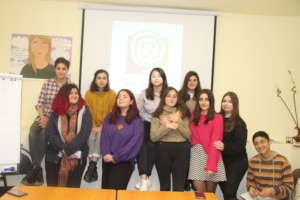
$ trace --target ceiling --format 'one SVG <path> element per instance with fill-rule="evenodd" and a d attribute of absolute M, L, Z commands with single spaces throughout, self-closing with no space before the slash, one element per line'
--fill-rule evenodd
<path fill-rule="evenodd" d="M 149 7 L 172 8 L 189 9 L 200 10 L 213 11 L 230 13 L 234 13 L 254 15 L 280 16 L 300 16 L 300 0 L 59 0 L 62 1 L 79 2 L 85 4 L 104 4 L 117 5 L 136 6 Z M 44 0 L 47 1 L 59 1 L 57 0 Z"/>

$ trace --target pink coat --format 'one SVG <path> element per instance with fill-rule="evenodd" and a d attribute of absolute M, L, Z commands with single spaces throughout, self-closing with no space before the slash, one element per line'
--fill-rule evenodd
<path fill-rule="evenodd" d="M 217 165 L 219 160 L 221 156 L 221 152 L 215 148 L 214 142 L 217 141 L 222 141 L 223 135 L 223 118 L 220 114 L 216 114 L 215 117 L 206 124 L 204 122 L 206 118 L 206 115 L 201 115 L 199 120 L 198 125 L 195 125 L 192 120 L 189 125 L 192 133 L 192 136 L 191 143 L 193 147 L 196 144 L 201 144 L 207 154 L 206 170 L 210 170 L 216 172 L 217 170 Z"/>

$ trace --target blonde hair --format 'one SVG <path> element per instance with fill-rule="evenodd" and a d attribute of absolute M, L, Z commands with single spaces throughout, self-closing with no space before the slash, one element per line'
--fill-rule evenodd
<path fill-rule="evenodd" d="M 32 48 L 32 41 L 36 38 L 38 38 L 46 42 L 49 47 L 49 49 L 45 57 L 46 60 L 49 64 L 51 61 L 51 47 L 52 49 L 51 42 L 51 38 L 50 36 L 38 35 L 31 35 L 29 38 L 29 45 L 28 49 L 29 53 L 29 63 L 32 64 L 32 67 L 35 72 L 36 72 L 35 56 L 33 55 Z"/>

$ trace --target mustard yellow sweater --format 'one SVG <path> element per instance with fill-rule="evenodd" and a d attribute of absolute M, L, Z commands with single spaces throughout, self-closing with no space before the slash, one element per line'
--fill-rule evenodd
<path fill-rule="evenodd" d="M 116 94 L 111 88 L 109 91 L 105 92 L 94 92 L 89 90 L 86 92 L 85 99 L 86 103 L 90 110 L 92 114 L 93 122 L 93 128 L 95 127 L 99 127 L 102 123 L 106 115 L 111 112 L 115 102 Z"/>

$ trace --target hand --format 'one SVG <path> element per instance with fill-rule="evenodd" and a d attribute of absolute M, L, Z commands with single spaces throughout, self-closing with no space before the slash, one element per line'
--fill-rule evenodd
<path fill-rule="evenodd" d="M 221 141 L 218 141 L 214 142 L 214 144 L 216 148 L 217 149 L 221 151 L 225 150 L 224 149 L 224 143 Z"/>
<path fill-rule="evenodd" d="M 43 115 L 40 117 L 39 126 L 42 128 L 46 128 L 48 121 L 48 117 L 47 117 Z"/>
<path fill-rule="evenodd" d="M 105 162 L 111 162 L 112 160 L 112 155 L 111 154 L 107 154 L 103 156 L 104 163 Z"/>
<path fill-rule="evenodd" d="M 92 128 L 92 132 L 90 132 L 94 135 L 98 135 L 101 134 L 102 129 L 102 125 L 98 126 L 100 127 L 96 127 Z"/>
<path fill-rule="evenodd" d="M 169 115 L 168 117 L 170 121 L 175 122 L 179 121 L 179 120 L 181 117 L 181 112 L 179 111 L 175 113 Z"/>
<path fill-rule="evenodd" d="M 96 135 L 98 131 L 98 127 L 93 127 L 91 133 L 94 135 Z"/>
<path fill-rule="evenodd" d="M 103 126 L 102 123 L 98 128 L 98 133 L 101 134 Z"/>
<path fill-rule="evenodd" d="M 170 123 L 170 119 L 169 121 L 168 117 L 160 117 L 160 123 L 163 125 L 167 126 L 168 123 Z"/>
<path fill-rule="evenodd" d="M 256 198 L 259 194 L 259 191 L 256 189 L 252 187 L 250 187 L 249 192 L 249 193 L 252 198 Z"/>
<path fill-rule="evenodd" d="M 173 122 L 169 123 L 166 125 L 168 129 L 169 128 L 175 130 L 176 130 L 180 127 L 179 126 L 176 122 Z"/>
<path fill-rule="evenodd" d="M 207 170 L 207 176 L 209 176 L 209 177 L 215 174 L 215 172 L 210 170 Z"/>
<path fill-rule="evenodd" d="M 261 188 L 263 189 L 259 192 L 258 193 L 259 196 L 264 197 L 271 197 L 275 195 L 275 191 L 274 188 L 270 187 L 265 187 L 267 188 Z"/>
<path fill-rule="evenodd" d="M 109 162 L 115 163 L 115 162 L 112 155 L 110 154 L 106 154 L 103 158 L 104 162 L 110 163 Z"/>

